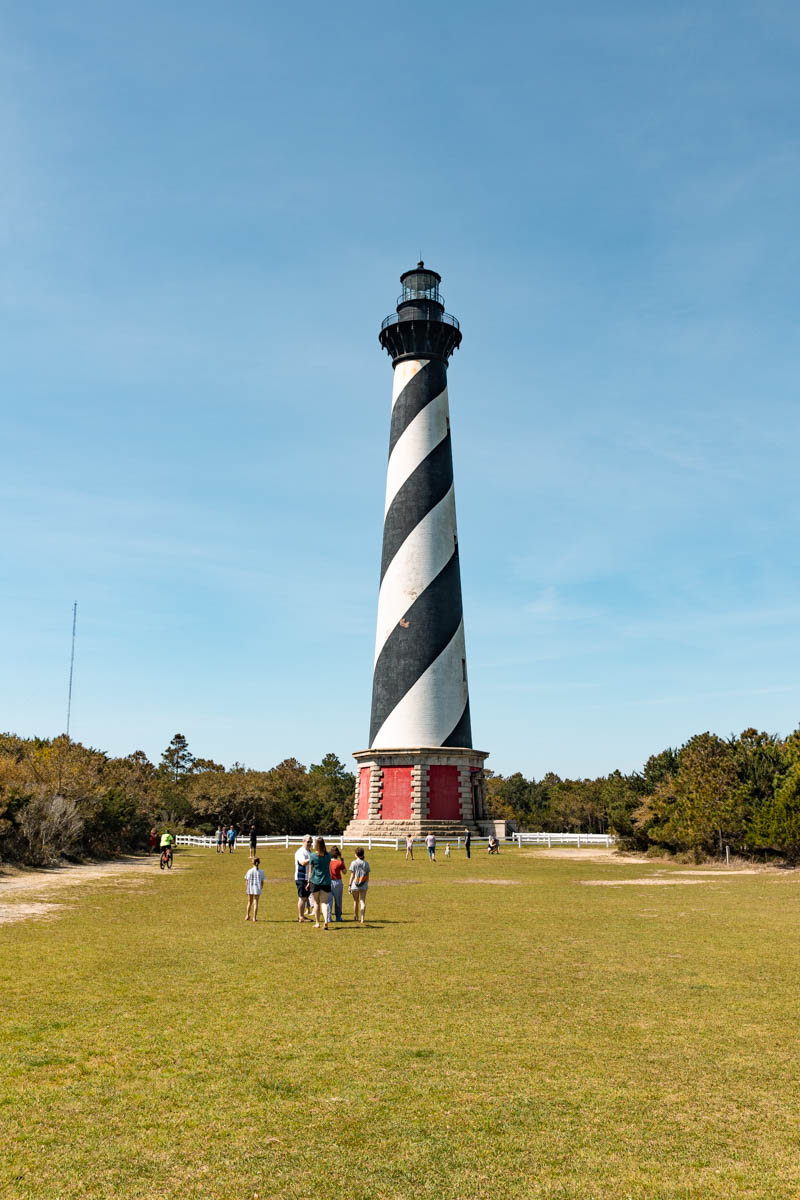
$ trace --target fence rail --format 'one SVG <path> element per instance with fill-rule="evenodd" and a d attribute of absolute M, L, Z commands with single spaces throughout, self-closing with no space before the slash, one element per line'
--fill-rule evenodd
<path fill-rule="evenodd" d="M 549 847 L 556 846 L 574 845 L 578 847 L 598 845 L 609 847 L 615 843 L 615 838 L 608 834 L 590 834 L 561 832 L 557 833 L 543 832 L 518 833 L 514 832 L 511 839 L 517 846 L 530 845 L 544 845 Z"/>
<path fill-rule="evenodd" d="M 405 849 L 405 837 L 388 837 L 346 838 L 342 835 L 323 835 L 328 845 L 349 846 L 363 845 L 368 849 L 384 846 L 397 850 Z M 302 836 L 281 835 L 257 836 L 257 847 L 273 847 L 277 846 L 287 848 L 302 845 L 303 840 Z M 199 836 L 178 834 L 174 837 L 176 846 L 190 846 L 204 848 L 215 848 L 217 839 L 212 836 Z M 455 838 L 437 837 L 437 849 L 443 850 L 446 845 L 451 845 L 461 850 L 464 840 L 463 836 Z M 472 837 L 471 842 L 472 846 L 488 845 L 488 837 Z M 235 844 L 240 847 L 249 845 L 249 835 L 239 835 Z M 424 845 L 424 838 L 415 839 L 415 846 Z"/>
<path fill-rule="evenodd" d="M 519 848 L 525 845 L 556 846 L 603 846 L 608 848 L 615 844 L 615 838 L 608 834 L 592 834 L 561 832 L 514 832 L 511 836 L 511 842 Z M 368 849 L 384 846 L 399 850 L 405 848 L 405 837 L 388 837 L 346 838 L 342 835 L 325 835 L 325 840 L 328 845 L 350 846 L 363 845 Z M 257 847 L 279 846 L 287 849 L 303 844 L 302 836 L 280 835 L 264 835 L 257 838 Z M 212 836 L 179 835 L 174 838 L 176 846 L 191 846 L 203 848 L 214 848 L 217 840 Z M 460 850 L 463 845 L 463 837 L 452 838 L 438 837 L 437 848 L 441 850 L 449 844 Z M 476 847 L 488 845 L 488 837 L 474 837 L 471 844 Z M 249 845 L 249 835 L 240 835 L 237 839 L 238 846 Z M 414 840 L 417 846 L 424 844 L 424 838 Z"/>

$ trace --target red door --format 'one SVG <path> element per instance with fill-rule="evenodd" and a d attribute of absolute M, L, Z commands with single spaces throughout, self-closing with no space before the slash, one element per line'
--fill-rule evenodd
<path fill-rule="evenodd" d="M 461 817 L 460 794 L 458 772 L 458 766 L 434 765 L 429 768 L 429 791 L 428 818 L 432 820 L 450 820 L 459 821 Z"/>

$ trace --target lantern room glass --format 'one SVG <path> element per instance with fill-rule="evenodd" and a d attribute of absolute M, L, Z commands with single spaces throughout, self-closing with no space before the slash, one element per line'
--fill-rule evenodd
<path fill-rule="evenodd" d="M 435 273 L 423 270 L 417 270 L 406 275 L 403 280 L 403 291 L 401 299 L 402 303 L 417 300 L 429 300 L 440 304 L 443 303 L 439 293 L 439 276 Z"/>

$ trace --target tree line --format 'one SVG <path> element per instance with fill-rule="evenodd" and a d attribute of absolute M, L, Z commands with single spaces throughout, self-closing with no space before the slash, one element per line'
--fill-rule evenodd
<path fill-rule="evenodd" d="M 228 769 L 212 760 L 194 757 L 183 734 L 175 734 L 156 765 L 140 750 L 118 759 L 65 737 L 27 739 L 0 733 L 0 859 L 36 865 L 51 862 L 60 857 L 100 856 L 142 849 L 151 827 L 211 834 L 219 821 L 247 830 L 253 824 L 261 835 L 317 831 L 340 831 L 352 817 L 355 778 L 332 752 L 308 768 L 292 757 L 263 772 L 236 763 Z"/>
<path fill-rule="evenodd" d="M 47 739 L 0 734 L 0 859 L 40 865 L 63 856 L 106 855 L 143 848 L 150 827 L 211 834 L 219 821 L 268 835 L 342 830 L 352 816 L 355 778 L 333 752 L 308 768 L 292 757 L 263 772 L 235 763 L 230 768 L 193 755 L 183 734 L 175 734 L 156 765 L 140 750 L 118 759 L 63 736 Z M 800 860 L 800 729 L 785 738 L 751 729 L 725 739 L 707 732 L 650 757 L 639 772 L 624 774 L 619 771 L 593 779 L 564 779 L 550 772 L 539 780 L 487 772 L 487 807 L 491 817 L 515 820 L 521 830 L 611 832 L 623 847 L 644 851 L 690 855 L 698 860 L 725 852 Z"/>
<path fill-rule="evenodd" d="M 727 739 L 708 732 L 695 735 L 679 748 L 668 748 L 648 759 L 641 771 L 625 775 L 619 771 L 593 779 L 563 779 L 554 774 L 528 780 L 520 773 L 487 779 L 489 809 L 495 817 L 517 820 L 520 830 L 611 832 L 623 847 L 636 850 L 688 855 L 699 861 L 708 856 L 722 855 L 726 846 L 735 854 L 776 856 L 793 861 L 800 859 L 800 728 L 785 739 L 751 728 Z"/>

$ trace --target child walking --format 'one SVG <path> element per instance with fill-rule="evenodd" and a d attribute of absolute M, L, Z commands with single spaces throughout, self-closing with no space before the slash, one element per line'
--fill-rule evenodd
<path fill-rule="evenodd" d="M 245 877 L 247 896 L 246 922 L 251 919 L 251 908 L 253 922 L 256 923 L 260 896 L 265 878 L 264 873 L 260 868 L 260 858 L 255 858 L 253 865 L 247 872 Z"/>

